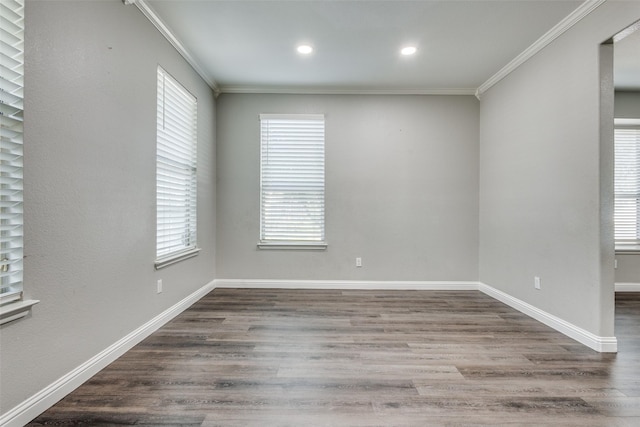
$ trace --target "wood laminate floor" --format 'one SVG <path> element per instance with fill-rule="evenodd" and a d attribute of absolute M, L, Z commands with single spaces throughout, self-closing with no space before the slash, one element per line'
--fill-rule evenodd
<path fill-rule="evenodd" d="M 640 293 L 617 294 L 616 334 L 619 342 L 619 354 L 599 354 L 480 292 L 216 289 L 33 421 L 30 425 L 68 425 L 297 426 L 320 425 L 370 426 L 507 425 L 600 426 L 640 426 Z"/>

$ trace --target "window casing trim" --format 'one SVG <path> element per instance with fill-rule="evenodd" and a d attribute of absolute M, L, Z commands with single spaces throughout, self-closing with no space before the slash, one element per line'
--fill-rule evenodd
<path fill-rule="evenodd" d="M 266 250 L 270 249 L 279 250 L 303 250 L 322 251 L 327 249 L 328 245 L 326 242 L 314 242 L 310 243 L 302 242 L 258 242 L 257 246 L 259 249 Z"/>
<path fill-rule="evenodd" d="M 0 325 L 14 321 L 27 316 L 30 311 L 32 306 L 40 302 L 39 300 L 20 300 L 0 306 Z"/>
<path fill-rule="evenodd" d="M 323 250 L 327 248 L 325 224 L 326 219 L 325 200 L 325 114 L 309 114 L 287 113 L 283 114 L 263 113 L 259 115 L 260 129 L 260 216 L 259 221 L 260 237 L 257 244 L 258 249 L 304 250 Z M 291 209 L 289 218 L 281 213 L 268 212 L 273 209 L 277 211 Z M 300 207 L 299 203 L 308 203 L 305 208 Z"/>
<path fill-rule="evenodd" d="M 198 116 L 197 98 L 169 73 L 158 64 L 157 73 L 158 84 L 157 103 L 156 176 L 156 257 L 154 264 L 156 270 L 197 255 L 200 250 L 197 245 L 197 125 Z"/>
<path fill-rule="evenodd" d="M 615 252 L 621 254 L 640 254 L 640 157 L 640 119 L 625 119 L 615 118 L 614 123 L 615 127 L 614 156 L 616 163 L 614 167 L 614 202 Z M 629 233 L 635 231 L 635 236 Z M 617 165 L 618 159 L 622 164 Z M 620 173 L 620 184 L 618 179 Z"/>
<path fill-rule="evenodd" d="M 182 252 L 170 254 L 170 255 L 156 259 L 154 266 L 157 271 L 163 268 L 184 260 L 197 256 L 201 249 L 197 247 Z"/>
<path fill-rule="evenodd" d="M 23 124 L 24 108 L 24 33 L 25 29 L 24 0 L 15 0 L 2 4 L 3 16 L 1 24 L 3 47 L 0 52 L 0 60 L 4 71 L 0 76 L 2 90 L 0 90 L 0 103 L 3 107 L 0 113 L 3 133 L 0 148 L 2 155 L 0 170 L 2 175 L 0 181 L 2 205 L 0 209 L 2 218 L 0 242 L 0 324 L 4 324 L 26 316 L 37 300 L 24 300 L 23 288 L 24 228 L 23 201 L 23 165 L 24 128 Z"/>
<path fill-rule="evenodd" d="M 640 245 L 627 245 L 619 243 L 615 245 L 615 254 L 623 254 L 621 255 L 627 254 L 632 255 L 636 254 L 640 254 Z"/>

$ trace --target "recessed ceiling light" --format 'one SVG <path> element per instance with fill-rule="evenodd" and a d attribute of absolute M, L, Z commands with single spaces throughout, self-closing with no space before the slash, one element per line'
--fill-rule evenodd
<path fill-rule="evenodd" d="M 299 45 L 297 48 L 298 53 L 302 54 L 307 55 L 313 52 L 313 48 L 311 46 L 307 45 Z"/>
<path fill-rule="evenodd" d="M 407 56 L 415 54 L 417 52 L 417 48 L 413 46 L 408 46 L 401 49 L 401 54 Z"/>

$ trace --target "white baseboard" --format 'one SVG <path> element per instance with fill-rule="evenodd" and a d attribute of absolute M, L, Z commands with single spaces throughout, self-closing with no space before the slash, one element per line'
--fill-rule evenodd
<path fill-rule="evenodd" d="M 640 292 L 640 283 L 626 282 L 618 282 L 620 283 L 615 283 L 615 292 Z"/>
<path fill-rule="evenodd" d="M 264 289 L 268 288 L 289 289 L 323 289 L 346 290 L 443 290 L 460 291 L 477 290 L 480 282 L 466 281 L 364 281 L 342 280 L 272 280 L 250 279 L 217 279 L 213 281 L 216 288 L 257 288 Z"/>
<path fill-rule="evenodd" d="M 548 313 L 512 296 L 483 283 L 477 288 L 482 292 L 531 317 L 573 339 L 599 352 L 613 353 L 617 352 L 617 341 L 616 337 L 604 337 L 598 336 L 551 314 Z"/>
<path fill-rule="evenodd" d="M 18 427 L 23 426 L 35 418 L 126 352 L 208 293 L 214 289 L 214 282 L 212 281 L 177 303 L 79 366 L 42 390 L 4 414 L 0 418 L 0 426 L 7 427 Z"/>
<path fill-rule="evenodd" d="M 292 289 L 334 289 L 367 290 L 454 290 L 458 291 L 478 290 L 537 320 L 563 334 L 599 352 L 617 352 L 617 339 L 613 337 L 601 337 L 591 333 L 556 316 L 552 315 L 512 296 L 481 282 L 433 281 L 366 281 L 334 280 L 271 280 L 249 279 L 216 279 L 214 283 L 216 288 L 269 288 Z"/>

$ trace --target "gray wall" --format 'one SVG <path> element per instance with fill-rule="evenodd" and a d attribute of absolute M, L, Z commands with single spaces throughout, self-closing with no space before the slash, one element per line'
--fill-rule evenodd
<path fill-rule="evenodd" d="M 615 273 L 615 283 L 640 283 L 640 255 L 636 254 L 616 254 L 617 266 Z"/>
<path fill-rule="evenodd" d="M 640 92 L 615 91 L 615 118 L 629 118 L 640 119 Z"/>
<path fill-rule="evenodd" d="M 617 268 L 615 272 L 615 282 L 636 283 L 640 283 L 640 254 L 628 254 L 624 255 L 616 254 L 617 264 Z M 627 118 L 640 119 L 640 92 L 615 92 L 615 118 Z"/>
<path fill-rule="evenodd" d="M 613 89 L 600 101 L 599 45 L 640 17 L 640 2 L 607 2 L 484 94 L 481 101 L 480 140 L 480 280 L 530 304 L 600 336 L 613 336 L 613 291 L 612 150 Z M 602 113 L 608 117 L 602 128 L 605 143 L 601 148 L 600 123 Z M 542 290 L 534 290 L 535 275 L 542 278 Z M 608 73 L 612 80 L 612 66 Z"/>
<path fill-rule="evenodd" d="M 217 246 L 218 278 L 229 279 L 375 280 L 477 280 L 478 222 L 478 100 L 470 96 L 342 96 L 320 95 L 256 95 L 222 94 L 218 100 L 217 156 L 218 234 Z M 326 234 L 328 249 L 324 252 L 263 250 L 256 249 L 259 234 L 259 113 L 324 113 L 326 118 Z M 362 257 L 363 268 L 355 268 L 355 257 Z"/>
<path fill-rule="evenodd" d="M 81 2 L 28 1 L 26 7 L 25 217 L 26 230 L 24 286 L 27 297 L 41 300 L 28 318 L 1 327 L 0 398 L 3 414 L 207 283 L 214 279 L 215 199 L 214 172 L 215 158 L 214 99 L 211 91 L 135 6 L 125 6 L 120 0 Z M 199 179 L 198 236 L 202 252 L 195 258 L 155 272 L 155 174 L 156 68 L 159 63 L 198 97 Z M 164 293 L 156 295 L 156 279 L 164 280 Z"/>

